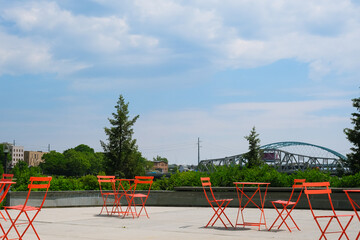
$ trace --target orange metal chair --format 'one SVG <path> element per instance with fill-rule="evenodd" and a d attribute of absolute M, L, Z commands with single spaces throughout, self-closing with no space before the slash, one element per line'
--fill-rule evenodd
<path fill-rule="evenodd" d="M 214 214 L 209 221 L 205 227 L 205 228 L 208 227 L 211 222 L 212 222 L 211 226 L 215 226 L 214 225 L 219 218 L 221 221 L 227 230 L 227 226 L 221 217 L 222 214 L 224 216 L 232 227 L 234 227 L 233 225 L 225 213 L 226 208 L 233 199 L 216 199 L 212 190 L 211 185 L 210 178 L 208 177 L 201 177 L 202 186 L 204 191 L 205 196 L 208 202 L 214 211 Z"/>
<path fill-rule="evenodd" d="M 150 193 L 151 188 L 153 181 L 154 176 L 135 176 L 134 184 L 133 184 L 130 188 L 125 194 L 126 197 L 128 201 L 128 206 L 124 215 L 124 216 L 132 214 L 133 218 L 136 217 L 134 216 L 139 217 L 144 209 L 145 215 L 149 218 L 145 205 Z M 137 206 L 141 206 L 141 208 L 139 212 L 138 213 L 136 208 Z M 139 190 L 145 191 L 144 193 L 140 193 Z M 138 199 L 140 200 L 135 200 Z"/>
<path fill-rule="evenodd" d="M 36 217 L 42 208 L 45 201 L 52 177 L 30 177 L 30 183 L 28 186 L 29 190 L 24 204 L 15 206 L 4 207 L 5 210 L 11 222 L 11 226 L 3 237 L 3 239 L 9 239 L 8 235 L 13 227 L 19 237 L 14 239 L 22 239 L 27 230 L 31 227 L 39 240 L 40 238 L 34 227 L 33 223 Z M 35 199 L 42 200 L 39 206 L 29 206 L 28 204 L 31 194 L 34 190 L 42 190 L 44 194 L 42 199 L 37 198 L 31 199 L 31 201 L 37 201 Z M 20 234 L 18 229 L 18 225 L 22 225 L 23 224 L 27 224 L 25 230 Z M 13 213 L 14 210 L 19 211 L 18 215 L 14 218 L 11 217 L 10 212 Z M 28 220 L 26 221 L 20 220 L 19 217 L 24 214 Z M 27 212 L 33 212 L 30 214 Z M 12 209 L 13 211 L 8 211 Z M 18 222 L 19 219 L 19 224 Z"/>
<path fill-rule="evenodd" d="M 6 196 L 8 191 L 9 191 L 11 185 L 3 183 L 1 183 L 0 186 L 0 204 L 3 201 Z M 8 174 L 4 173 L 1 179 L 1 182 L 11 182 L 13 178 L 13 174 Z M 0 210 L 0 214 L 2 218 L 6 221 L 7 221 L 5 217 L 1 211 Z"/>
<path fill-rule="evenodd" d="M 292 191 L 290 196 L 288 200 L 281 200 L 273 201 L 271 202 L 278 214 L 278 216 L 273 223 L 269 229 L 269 231 L 272 229 L 277 221 L 281 219 L 281 222 L 277 229 L 280 229 L 283 223 L 288 229 L 291 233 L 291 229 L 296 227 L 299 231 L 300 231 L 299 227 L 298 227 L 293 218 L 291 215 L 292 210 L 295 208 L 299 201 L 303 191 L 303 183 L 305 183 L 306 179 L 294 179 L 294 183 L 292 187 Z M 288 224 L 286 223 L 286 219 L 289 217 L 293 223 L 295 227 L 290 228 Z M 294 195 L 295 189 L 300 189 L 300 191 L 297 197 L 297 199 Z M 277 206 L 276 207 L 277 204 L 283 208 L 280 212 Z M 293 206 L 289 209 L 288 208 L 289 206 Z"/>
<path fill-rule="evenodd" d="M 350 214 L 340 215 L 336 214 L 332 202 L 330 194 L 331 194 L 331 189 L 329 188 L 330 184 L 329 182 L 312 182 L 310 183 L 302 183 L 305 188 L 304 193 L 306 194 L 309 204 L 310 209 L 315 221 L 321 232 L 321 235 L 319 239 L 326 238 L 325 234 L 341 233 L 339 238 L 340 240 L 344 234 L 347 239 L 349 238 L 346 232 L 347 228 L 351 222 L 355 214 Z M 312 207 L 311 202 L 311 195 L 322 195 L 320 194 L 327 195 L 332 211 L 329 215 L 317 215 Z M 330 232 L 328 229 L 333 219 L 335 219 L 339 226 L 342 231 L 334 231 Z M 344 228 L 339 219 L 344 217 L 350 218 Z M 329 219 L 325 226 L 321 226 L 320 221 L 318 221 L 322 219 Z"/>
<path fill-rule="evenodd" d="M 2 177 L 1 181 L 12 181 L 14 174 L 8 174 L 4 173 Z"/>
<path fill-rule="evenodd" d="M 360 209 L 360 205 L 357 203 L 355 201 L 352 197 L 351 199 L 351 194 L 355 194 L 353 193 L 359 194 L 360 192 L 360 190 L 358 189 L 353 189 L 349 190 L 343 190 L 348 198 L 349 201 L 353 209 L 355 214 L 360 222 L 360 214 L 359 216 Z M 356 238 L 356 240 L 358 240 L 360 237 L 360 230 Z"/>
<path fill-rule="evenodd" d="M 100 216 L 105 208 L 107 215 L 111 215 L 114 211 L 115 206 L 116 208 L 117 191 L 115 185 L 115 176 L 97 176 L 99 184 L 100 191 L 103 201 L 103 205 L 99 214 Z M 111 189 L 110 191 L 106 190 L 105 191 L 106 187 L 105 185 L 109 185 L 110 184 L 111 185 Z M 111 205 L 111 211 L 107 209 L 110 207 L 107 205 Z"/>

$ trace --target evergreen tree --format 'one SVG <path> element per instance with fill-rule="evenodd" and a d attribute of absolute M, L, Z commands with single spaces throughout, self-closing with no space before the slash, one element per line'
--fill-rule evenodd
<path fill-rule="evenodd" d="M 144 159 L 138 151 L 136 143 L 136 139 L 132 139 L 133 131 L 133 126 L 140 115 L 138 115 L 131 119 L 129 117 L 128 102 L 127 104 L 121 94 L 116 106 L 116 112 L 112 113 L 113 119 L 109 118 L 108 120 L 112 126 L 109 128 L 105 127 L 104 129 L 107 136 L 108 143 L 101 141 L 101 146 L 103 147 L 105 156 L 105 166 L 107 174 L 113 174 L 118 175 L 121 177 L 125 177 L 130 178 L 144 173 Z"/>
<path fill-rule="evenodd" d="M 353 125 L 354 123 L 354 129 L 350 129 L 348 128 L 344 129 L 344 133 L 347 135 L 347 139 L 355 146 L 351 148 L 352 153 L 347 154 L 347 164 L 350 170 L 353 174 L 360 172 L 360 98 L 354 98 L 356 99 L 352 99 L 353 103 L 353 107 L 357 108 L 357 112 L 353 113 L 352 112 L 352 116 L 351 120 Z"/>
<path fill-rule="evenodd" d="M 262 156 L 262 152 L 260 148 L 260 139 L 258 138 L 259 134 L 256 133 L 256 131 L 255 127 L 253 127 L 249 135 L 244 137 L 249 143 L 249 152 L 248 152 L 244 154 L 244 158 L 248 160 L 248 164 L 247 165 L 249 168 L 262 165 L 263 163 Z"/>

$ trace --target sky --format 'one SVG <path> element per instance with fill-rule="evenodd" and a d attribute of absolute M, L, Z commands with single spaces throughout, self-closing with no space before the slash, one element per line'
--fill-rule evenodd
<path fill-rule="evenodd" d="M 192 1 L 172 0 L 60 0 L 56 1 L 0 0 L 0 142 L 10 142 L 32 151 L 56 150 L 60 152 L 83 143 L 101 152 L 100 140 L 108 141 L 103 128 L 111 126 L 108 121 L 121 94 L 129 104 L 130 117 L 140 116 L 134 126 L 134 135 L 140 152 L 150 161 L 157 156 L 165 157 L 173 164 L 197 164 L 200 148 L 200 160 L 218 158 L 244 153 L 249 149 L 246 138 L 254 126 L 262 145 L 284 141 L 299 141 L 327 147 L 345 155 L 352 146 L 343 132 L 343 128 L 352 128 L 351 113 L 356 112 L 351 100 L 360 96 L 360 5 L 358 1 L 340 0 L 292 0 L 196 0 Z"/>

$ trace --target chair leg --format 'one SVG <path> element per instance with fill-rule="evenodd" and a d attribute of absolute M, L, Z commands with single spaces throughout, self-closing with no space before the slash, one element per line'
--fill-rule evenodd
<path fill-rule="evenodd" d="M 120 217 L 121 212 L 122 214 L 123 212 L 120 201 L 121 199 L 124 195 L 122 193 L 118 198 L 116 195 L 114 196 L 115 198 L 113 206 L 111 213 L 111 214 L 116 213 L 118 213 Z"/>
<path fill-rule="evenodd" d="M 286 218 L 287 220 L 288 216 L 293 223 L 296 228 L 300 231 L 300 229 L 297 225 L 293 218 L 292 219 L 291 213 L 294 207 L 289 210 L 286 207 L 286 205 L 284 208 L 286 212 L 286 214 L 285 218 L 282 218 L 283 222 L 279 225 L 279 229 L 283 223 L 284 223 L 289 230 L 291 232 L 292 232 L 291 229 L 286 222 Z"/>
<path fill-rule="evenodd" d="M 7 214 L 11 223 L 11 225 L 8 230 L 5 234 L 2 239 L 8 239 L 8 235 L 12 229 L 13 228 L 14 228 L 19 238 L 20 240 L 21 238 L 20 234 L 16 226 L 16 223 L 17 221 L 20 217 L 22 213 L 21 210 L 18 214 L 17 217 L 13 220 L 10 215 L 6 208 L 5 207 L 5 211 Z"/>
<path fill-rule="evenodd" d="M 278 216 L 273 223 L 269 229 L 269 231 L 273 228 L 276 222 L 281 218 L 282 221 L 281 222 L 277 229 L 281 229 L 280 228 L 284 223 L 286 227 L 287 227 L 290 232 L 292 232 L 290 227 L 289 226 L 286 221 L 288 217 L 290 218 L 296 228 L 300 231 L 300 229 L 297 225 L 294 219 L 292 218 L 291 213 L 295 206 L 294 206 L 289 210 L 288 210 L 286 205 L 285 204 L 281 204 L 283 208 L 281 212 L 278 209 L 274 203 L 272 203 L 274 207 L 278 214 Z M 286 214 L 286 215 L 284 218 L 283 215 Z"/>
<path fill-rule="evenodd" d="M 348 234 L 347 236 L 346 230 L 353 218 L 353 216 L 352 215 L 344 229 L 338 217 L 336 216 L 329 216 L 330 219 L 325 227 L 326 228 L 321 228 L 321 227 L 317 219 L 319 217 L 316 217 L 314 218 L 321 232 L 321 235 L 319 239 L 320 240 L 324 237 L 324 239 L 327 239 L 325 235 L 327 230 L 331 223 L 334 218 L 336 219 L 338 223 L 340 228 L 341 228 L 341 234 L 339 238 L 337 239 L 341 239 L 344 234 L 347 240 L 348 238 L 349 240 Z M 332 233 L 337 233 L 335 232 L 329 232 Z"/>
<path fill-rule="evenodd" d="M 141 199 L 141 206 L 142 206 L 138 214 L 137 213 L 137 217 L 139 217 L 143 209 L 144 209 L 144 210 L 146 214 L 147 218 L 149 218 L 145 205 L 146 201 L 146 198 L 144 202 L 143 198 L 139 198 Z"/>
<path fill-rule="evenodd" d="M 38 239 L 40 240 L 40 238 L 36 230 L 35 231 L 35 227 L 33 225 L 33 221 L 34 221 L 36 217 L 39 212 L 38 210 L 32 218 L 31 220 L 29 216 L 26 211 L 25 214 L 29 222 L 27 223 L 29 223 L 25 230 L 23 232 L 20 238 L 21 240 L 22 238 L 25 234 L 29 228 L 31 226 Z"/>
<path fill-rule="evenodd" d="M 224 206 L 225 201 L 218 205 L 218 208 L 216 209 L 212 206 L 211 206 L 213 209 L 215 213 L 214 214 L 208 223 L 205 227 L 209 227 L 208 226 L 214 218 L 216 216 L 217 216 L 215 220 L 213 221 L 211 226 L 215 226 L 214 225 L 219 218 L 221 222 L 222 222 L 226 229 L 227 229 L 227 227 L 224 221 L 222 220 L 221 215 L 224 215 L 225 217 L 228 221 L 232 227 L 234 227 L 233 225 L 227 216 L 224 211 L 230 202 L 226 202 L 228 203 Z M 220 214 L 219 212 L 220 210 Z"/>
<path fill-rule="evenodd" d="M 124 213 L 123 218 L 127 215 L 129 215 L 131 212 L 133 219 L 134 219 L 136 215 L 137 216 L 135 201 L 135 199 L 136 198 L 132 197 L 130 199 L 129 197 L 128 205 L 126 209 L 125 214 Z M 134 206 L 134 212 L 132 209 Z M 134 214 L 135 211 L 135 216 Z"/>
<path fill-rule="evenodd" d="M 277 218 L 276 218 L 271 226 L 268 231 L 270 231 L 275 224 L 278 220 L 282 215 L 285 209 L 284 207 L 283 209 L 280 213 L 279 211 L 275 204 L 273 203 L 272 203 L 274 207 L 274 208 L 277 212 L 278 214 Z M 279 225 L 278 230 L 280 227 Z"/>
<path fill-rule="evenodd" d="M 101 215 L 103 211 L 104 207 L 107 212 L 108 215 L 108 209 L 107 211 L 106 203 L 108 196 L 109 195 L 106 195 L 105 199 L 102 195 L 103 201 L 104 202 L 101 210 L 99 215 Z"/>
<path fill-rule="evenodd" d="M 351 222 L 354 216 L 351 216 L 351 217 L 345 227 L 344 229 L 338 217 L 336 217 L 337 220 L 339 224 L 341 229 L 342 229 L 342 233 L 339 238 L 340 240 L 342 236 L 345 235 L 347 239 L 349 239 L 348 234 L 347 236 L 346 230 Z"/>
<path fill-rule="evenodd" d="M 5 217 L 1 211 L 0 210 L 1 217 L 6 221 L 7 221 Z"/>

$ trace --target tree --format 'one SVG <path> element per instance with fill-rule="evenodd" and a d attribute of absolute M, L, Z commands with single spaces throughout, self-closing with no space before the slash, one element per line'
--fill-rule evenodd
<path fill-rule="evenodd" d="M 132 128 L 139 116 L 139 114 L 130 120 L 128 107 L 129 103 L 126 103 L 122 95 L 121 94 L 116 106 L 116 112 L 112 113 L 113 119 L 107 118 L 112 126 L 109 128 L 105 127 L 104 129 L 107 136 L 108 143 L 100 141 L 101 145 L 103 148 L 105 156 L 105 161 L 106 173 L 118 175 L 121 177 L 128 177 L 130 178 L 144 173 L 144 159 L 138 150 L 135 139 L 131 138 L 134 132 Z"/>
<path fill-rule="evenodd" d="M 259 134 L 256 133 L 256 130 L 254 125 L 249 135 L 244 137 L 249 143 L 249 152 L 245 153 L 244 156 L 248 161 L 248 163 L 247 165 L 249 168 L 262 165 L 263 163 L 262 156 L 262 152 L 260 148 L 260 139 L 258 138 Z"/>
<path fill-rule="evenodd" d="M 63 153 L 59 153 L 54 151 L 43 155 L 44 162 L 40 164 L 41 169 L 47 174 L 61 175 L 70 176 L 82 176 L 86 174 L 91 174 L 95 175 L 103 171 L 103 158 L 104 158 L 102 153 L 95 153 L 93 149 L 86 145 L 82 144 L 74 148 L 67 149 Z"/>
<path fill-rule="evenodd" d="M 157 156 L 156 158 L 153 158 L 154 163 L 155 161 L 159 162 L 163 161 L 162 162 L 168 163 L 168 159 L 164 157 L 162 157 L 158 155 Z"/>
<path fill-rule="evenodd" d="M 9 164 L 11 161 L 11 154 L 5 154 L 4 151 L 4 144 L 0 144 L 0 162 L 1 160 L 0 169 L 0 173 L 2 174 L 5 170 L 6 169 L 8 168 Z"/>
<path fill-rule="evenodd" d="M 67 172 L 65 158 L 63 154 L 55 151 L 50 151 L 52 152 L 47 153 L 42 156 L 42 160 L 43 158 L 44 162 L 40 163 L 39 167 L 47 174 L 62 175 L 67 175 Z"/>
<path fill-rule="evenodd" d="M 90 153 L 94 154 L 95 153 L 93 148 L 90 147 L 84 144 L 81 144 L 74 148 L 74 150 L 78 152 Z"/>
<path fill-rule="evenodd" d="M 84 144 L 81 144 L 76 147 L 73 149 L 77 152 L 84 158 L 87 160 L 90 165 L 87 165 L 87 163 L 83 162 L 86 164 L 87 169 L 86 174 L 91 174 L 96 175 L 104 170 L 103 167 L 104 163 L 104 157 L 102 153 L 95 153 L 94 149 Z"/>
<path fill-rule="evenodd" d="M 64 152 L 64 156 L 66 160 L 66 166 L 67 172 L 66 172 L 68 176 L 82 176 L 88 173 L 91 166 L 90 162 L 88 158 L 85 153 L 76 151 L 75 149 L 69 149 Z"/>
<path fill-rule="evenodd" d="M 344 133 L 347 135 L 347 139 L 354 145 L 351 149 L 352 153 L 347 154 L 347 164 L 350 170 L 353 174 L 360 172 L 360 98 L 354 98 L 356 99 L 352 99 L 353 103 L 353 107 L 357 108 L 357 112 L 353 113 L 352 114 L 351 122 L 355 125 L 354 126 L 353 130 L 348 128 L 344 129 Z"/>

